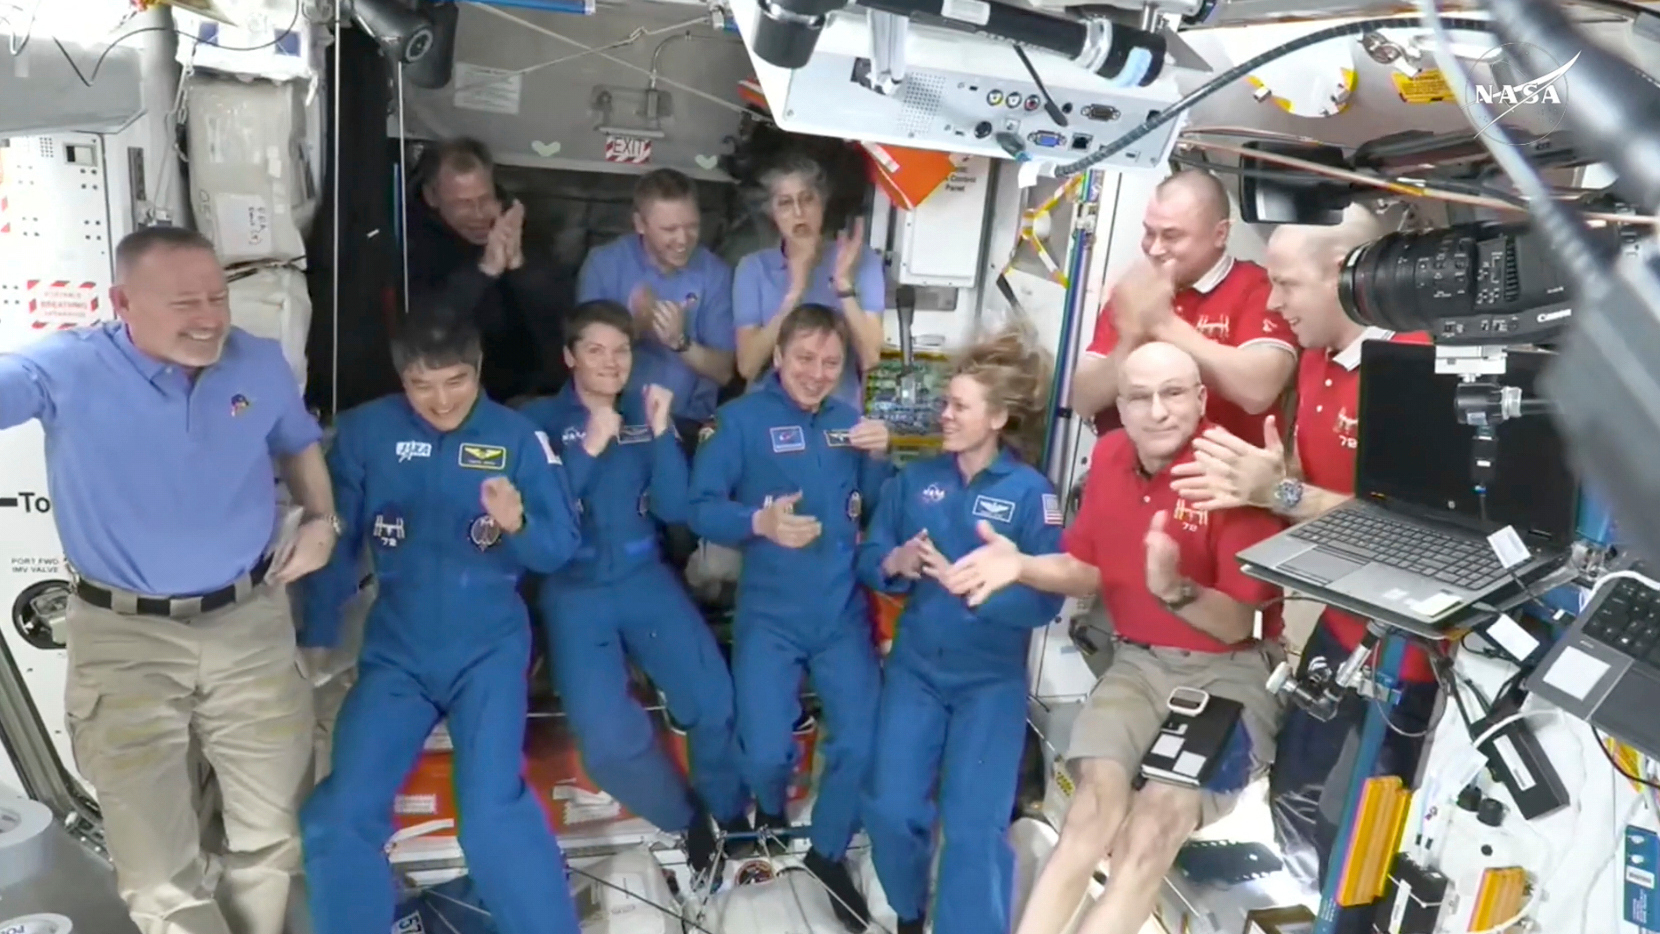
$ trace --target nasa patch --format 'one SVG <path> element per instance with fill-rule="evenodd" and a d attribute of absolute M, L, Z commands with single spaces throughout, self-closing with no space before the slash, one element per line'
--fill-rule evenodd
<path fill-rule="evenodd" d="M 945 490 L 939 483 L 933 483 L 923 489 L 920 495 L 924 503 L 931 504 L 936 504 L 942 501 L 947 495 Z"/>
<path fill-rule="evenodd" d="M 394 509 L 389 508 L 377 514 L 374 518 L 371 536 L 376 544 L 384 548 L 396 548 L 406 537 L 404 518 Z"/>
<path fill-rule="evenodd" d="M 847 504 L 847 514 L 850 519 L 858 520 L 862 513 L 862 497 L 858 491 L 854 491 L 850 493 Z"/>
<path fill-rule="evenodd" d="M 579 426 L 569 426 L 561 433 L 562 444 L 568 447 L 574 445 L 579 444 L 585 440 L 585 432 L 583 428 Z"/>
<path fill-rule="evenodd" d="M 484 551 L 499 543 L 502 533 L 501 528 L 491 516 L 484 514 L 474 519 L 470 525 L 468 534 L 471 541 L 479 550 Z"/>

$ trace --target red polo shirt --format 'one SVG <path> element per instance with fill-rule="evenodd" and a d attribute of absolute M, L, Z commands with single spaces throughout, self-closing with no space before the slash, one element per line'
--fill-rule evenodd
<path fill-rule="evenodd" d="M 1181 573 L 1197 585 L 1212 588 L 1245 603 L 1262 604 L 1279 596 L 1278 587 L 1245 576 L 1234 557 L 1237 552 L 1281 531 L 1284 523 L 1268 512 L 1247 507 L 1205 514 L 1190 507 L 1170 488 L 1169 466 L 1155 476 L 1146 477 L 1127 434 L 1120 429 L 1097 439 L 1079 513 L 1063 536 L 1063 548 L 1071 555 L 1100 569 L 1101 593 L 1117 634 L 1128 641 L 1202 652 L 1224 652 L 1240 647 L 1216 640 L 1165 608 L 1146 588 L 1145 534 L 1156 511 L 1168 512 L 1166 530 L 1179 544 Z M 1279 613 L 1264 613 L 1265 638 L 1277 638 L 1281 627 Z M 1192 460 L 1191 448 L 1176 461 Z"/>
<path fill-rule="evenodd" d="M 1176 292 L 1173 313 L 1211 340 L 1228 346 L 1241 347 L 1263 344 L 1280 347 L 1294 356 L 1298 353 L 1293 332 L 1281 316 L 1266 309 L 1271 286 L 1265 270 L 1257 264 L 1225 256 L 1215 267 L 1191 287 Z M 1208 399 L 1206 417 L 1246 441 L 1260 445 L 1263 441 L 1262 420 L 1274 411 L 1272 407 L 1261 415 L 1251 415 L 1212 387 Z M 1109 299 L 1097 319 L 1095 333 L 1086 353 L 1102 356 L 1110 354 L 1119 342 Z M 1096 416 L 1097 432 L 1103 436 L 1121 425 L 1115 406 L 1109 406 Z"/>
<path fill-rule="evenodd" d="M 1379 328 L 1367 328 L 1362 337 L 1339 353 L 1309 350 L 1302 354 L 1298 376 L 1298 408 L 1295 430 L 1295 448 L 1306 483 L 1335 492 L 1353 495 L 1355 482 L 1361 349 L 1365 340 L 1386 340 L 1404 343 L 1429 344 L 1428 335 L 1421 332 L 1399 334 Z M 1346 649 L 1353 650 L 1366 637 L 1366 620 L 1330 607 L 1322 614 L 1322 622 Z M 1425 651 L 1412 645 L 1403 660 L 1402 677 L 1411 682 L 1432 682 L 1436 679 Z"/>

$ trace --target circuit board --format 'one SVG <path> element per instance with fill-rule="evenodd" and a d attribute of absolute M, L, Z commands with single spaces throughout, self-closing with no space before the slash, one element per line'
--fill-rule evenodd
<path fill-rule="evenodd" d="M 916 392 L 913 402 L 901 400 L 902 357 L 897 351 L 885 350 L 879 363 L 867 374 L 865 392 L 867 416 L 888 423 L 892 439 L 894 462 L 901 466 L 913 460 L 937 452 L 940 447 L 938 416 L 950 375 L 950 359 L 941 353 L 914 353 Z"/>

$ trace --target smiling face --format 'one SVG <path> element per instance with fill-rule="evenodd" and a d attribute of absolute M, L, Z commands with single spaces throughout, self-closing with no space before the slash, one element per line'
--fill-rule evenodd
<path fill-rule="evenodd" d="M 839 383 L 846 360 L 846 347 L 840 335 L 832 330 L 803 329 L 791 335 L 788 344 L 774 350 L 774 362 L 781 384 L 790 398 L 805 409 L 814 410 L 832 393 Z"/>
<path fill-rule="evenodd" d="M 965 373 L 954 376 L 948 385 L 940 418 L 943 450 L 954 453 L 976 450 L 996 443 L 1000 433 L 1008 421 L 1008 413 L 991 405 L 987 389 L 980 381 Z"/>
<path fill-rule="evenodd" d="M 110 291 L 115 312 L 125 323 L 135 347 L 152 358 L 189 369 L 201 369 L 219 361 L 231 326 L 226 278 L 213 251 L 191 246 L 158 245 L 134 260 L 122 270 L 120 280 Z"/>
<path fill-rule="evenodd" d="M 439 431 L 450 431 L 459 427 L 471 411 L 479 396 L 480 389 L 478 368 L 468 363 L 458 363 L 440 367 L 429 367 L 419 361 L 408 365 L 400 375 L 404 390 L 411 406 L 417 414 Z"/>
<path fill-rule="evenodd" d="M 1121 366 L 1117 404 L 1126 432 L 1145 465 L 1167 463 L 1178 455 L 1193 437 L 1204 414 L 1206 398 L 1197 365 L 1189 355 L 1172 345 L 1156 342 L 1143 345 L 1129 355 Z"/>
<path fill-rule="evenodd" d="M 1228 216 L 1192 185 L 1174 184 L 1160 191 L 1147 206 L 1143 222 L 1142 250 L 1151 261 L 1168 269 L 1178 287 L 1191 286 L 1222 260 L 1226 247 L 1230 224 Z"/>
<path fill-rule="evenodd" d="M 497 196 L 491 171 L 481 166 L 468 171 L 458 172 L 445 167 L 439 171 L 435 180 L 424 191 L 425 200 L 440 216 L 446 225 L 467 241 L 476 245 L 483 245 L 488 241 L 491 230 L 502 211 L 502 206 Z"/>
<path fill-rule="evenodd" d="M 595 395 L 616 396 L 622 392 L 630 376 L 632 359 L 631 341 L 629 335 L 609 324 L 602 322 L 593 322 L 584 327 L 573 343 L 564 350 L 565 359 L 579 390 Z"/>
<path fill-rule="evenodd" d="M 635 230 L 641 237 L 647 253 L 656 265 L 665 271 L 684 269 L 699 243 L 701 215 L 697 203 L 691 198 L 651 200 L 634 213 Z"/>
<path fill-rule="evenodd" d="M 1289 230 L 1276 231 L 1270 240 L 1265 258 L 1265 265 L 1271 285 L 1267 308 L 1285 319 L 1302 347 L 1316 349 L 1336 349 L 1346 320 L 1339 301 L 1337 269 L 1330 264 L 1319 261 L 1324 258 L 1323 252 L 1312 252 L 1309 240 Z"/>

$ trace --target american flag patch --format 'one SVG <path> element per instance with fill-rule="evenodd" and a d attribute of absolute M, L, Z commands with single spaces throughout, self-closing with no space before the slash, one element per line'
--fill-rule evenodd
<path fill-rule="evenodd" d="M 1042 494 L 1042 505 L 1045 524 L 1058 526 L 1063 524 L 1063 515 L 1058 495 L 1054 494 Z"/>

